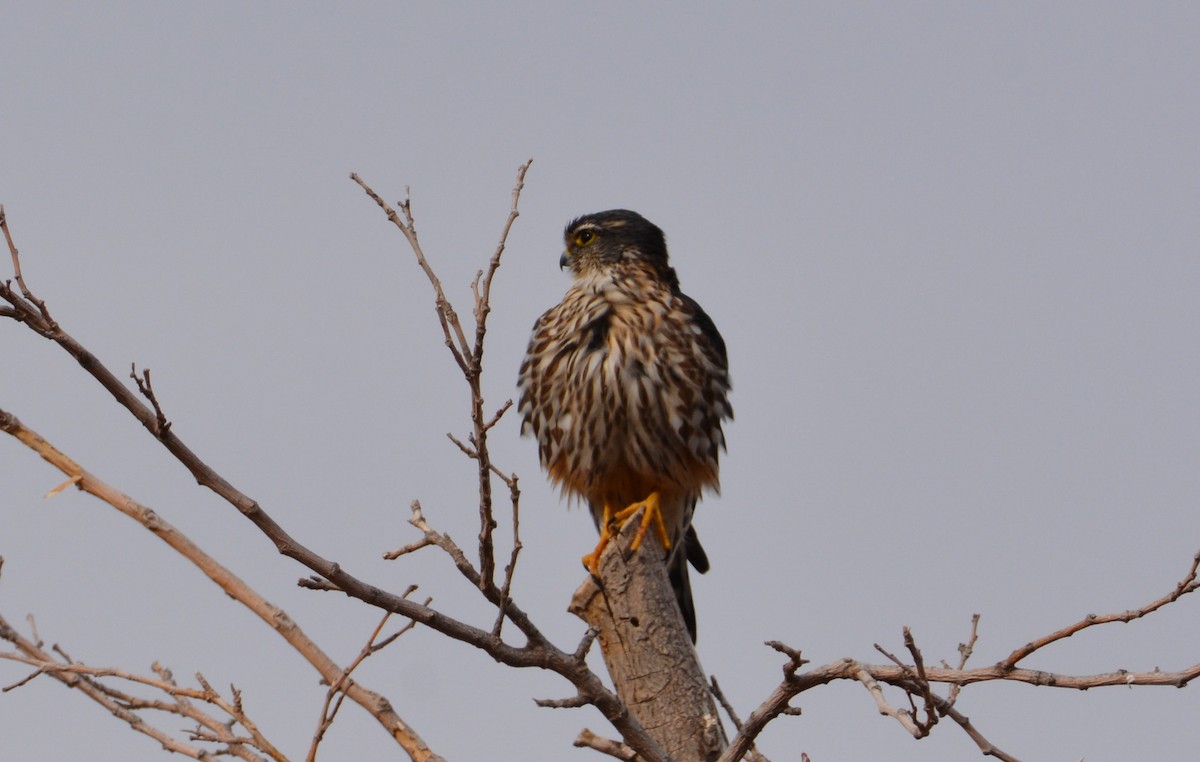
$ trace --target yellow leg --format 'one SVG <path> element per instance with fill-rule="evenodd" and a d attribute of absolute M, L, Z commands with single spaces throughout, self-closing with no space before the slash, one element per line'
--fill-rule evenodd
<path fill-rule="evenodd" d="M 632 550 L 638 550 L 649 526 L 653 525 L 664 549 L 670 549 L 670 542 L 661 510 L 659 491 L 654 491 L 643 500 L 632 504 L 619 511 L 614 511 L 610 505 L 605 504 L 600 530 L 601 536 L 596 548 L 581 560 L 592 574 L 597 574 L 601 554 L 613 536 L 618 532 L 620 527 L 640 509 L 645 509 L 639 528 L 631 545 Z"/>
<path fill-rule="evenodd" d="M 609 503 L 604 503 L 603 514 L 600 524 L 600 538 L 594 550 L 582 558 L 583 563 L 590 573 L 594 575 L 598 574 L 599 560 L 603 551 L 613 535 L 612 526 L 614 522 L 614 512 Z"/>

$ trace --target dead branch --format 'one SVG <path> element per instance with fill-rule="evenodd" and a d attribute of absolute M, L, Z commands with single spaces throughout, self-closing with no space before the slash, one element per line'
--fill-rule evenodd
<path fill-rule="evenodd" d="M 57 327 L 44 303 L 34 296 L 26 284 L 21 269 L 19 253 L 9 229 L 4 207 L 0 203 L 0 227 L 9 249 L 15 279 L 24 299 L 22 300 L 12 292 L 7 281 L 0 288 L 0 295 L 13 306 L 14 311 L 5 313 L 5 315 L 28 324 L 35 330 L 46 335 L 43 331 L 51 331 Z M 31 318 L 34 322 L 30 323 Z"/>
<path fill-rule="evenodd" d="M 491 478 L 492 467 L 487 444 L 488 432 L 511 405 L 510 400 L 488 421 L 484 415 L 484 402 L 481 383 L 487 319 L 490 312 L 490 292 L 512 226 L 519 215 L 518 205 L 526 173 L 533 160 L 529 160 L 519 167 L 513 189 L 510 211 L 486 271 L 478 273 L 472 284 L 474 300 L 475 336 L 473 345 L 468 343 L 466 335 L 456 312 L 445 294 L 439 279 L 428 262 L 420 245 L 411 211 L 411 197 L 407 192 L 399 214 L 354 172 L 351 177 L 385 213 L 388 220 L 401 230 L 435 292 L 435 306 L 445 343 L 462 372 L 471 392 L 471 417 L 473 428 L 469 447 L 451 437 L 460 448 L 477 463 L 480 503 L 479 565 L 479 589 L 493 585 L 495 564 L 492 534 L 497 525 L 493 515 Z M 501 612 L 492 632 L 499 633 L 506 604 L 501 604 Z"/>
<path fill-rule="evenodd" d="M 245 606 L 271 627 L 319 673 L 326 682 L 334 683 L 344 671 L 323 652 L 283 610 L 271 604 L 236 575 L 209 555 L 156 512 L 97 478 L 6 411 L 0 409 L 0 429 L 24 444 L 66 475 L 75 486 L 107 503 L 143 526 L 198 568 L 232 598 Z M 415 731 L 400 718 L 383 697 L 357 684 L 351 684 L 345 687 L 345 694 L 373 715 L 414 760 L 439 760 Z"/>
<path fill-rule="evenodd" d="M 715 676 L 710 676 L 710 688 L 714 697 L 726 713 L 734 727 L 735 731 L 742 731 L 743 723 L 731 703 L 721 689 Z M 750 762 L 771 762 L 765 756 L 758 752 L 757 748 L 752 743 L 744 758 Z"/>
<path fill-rule="evenodd" d="M 657 540 L 646 542 L 635 552 L 630 549 L 641 524 L 641 510 L 628 520 L 601 554 L 597 578 L 589 576 L 573 596 L 569 610 L 587 622 L 598 634 L 597 641 L 618 694 L 671 760 L 708 760 L 715 759 L 727 744 L 714 701 L 667 576 L 666 567 L 660 558 L 664 552 Z"/>
<path fill-rule="evenodd" d="M 385 613 L 357 657 L 330 686 L 326 694 L 319 721 L 306 758 L 307 762 L 315 762 L 318 748 L 326 733 L 333 724 L 346 696 L 346 689 L 350 683 L 350 676 L 366 659 L 389 645 L 416 625 L 412 620 L 395 632 L 380 641 L 378 639 L 391 614 Z M 405 598 L 414 591 L 417 586 L 410 586 L 405 593 Z"/>
<path fill-rule="evenodd" d="M 837 680 L 855 680 L 863 684 L 873 697 L 880 712 L 895 719 L 916 738 L 925 735 L 936 720 L 931 717 L 920 723 L 914 719 L 915 710 L 896 709 L 885 699 L 882 684 L 901 688 L 910 700 L 919 699 L 938 714 L 951 717 L 987 755 L 1012 762 L 1017 760 L 994 746 L 955 708 L 952 700 L 938 695 L 930 689 L 931 683 L 951 685 L 950 695 L 957 699 L 959 689 L 970 684 L 1002 680 L 1041 686 L 1081 690 L 1112 686 L 1160 686 L 1183 687 L 1200 676 L 1200 662 L 1173 673 L 1155 670 L 1139 672 L 1125 670 L 1089 675 L 1073 675 L 1018 668 L 1010 666 L 1050 644 L 1088 628 L 1114 622 L 1128 622 L 1158 610 L 1200 587 L 1197 580 L 1200 557 L 1198 553 L 1185 576 L 1170 593 L 1140 608 L 1116 614 L 1089 617 L 1028 644 L 997 664 L 972 670 L 964 668 L 977 640 L 978 614 L 973 618 L 972 633 L 967 643 L 960 645 L 959 668 L 926 666 L 907 627 L 904 641 L 915 663 L 909 665 L 880 647 L 893 663 L 889 665 L 872 665 L 846 659 L 800 672 L 805 662 L 797 651 L 777 642 L 767 644 L 790 657 L 784 668 L 784 678 L 768 698 L 752 713 L 732 740 L 720 762 L 734 762 L 742 757 L 765 725 L 780 714 L 790 713 L 789 701 L 804 691 Z"/>
<path fill-rule="evenodd" d="M 637 754 L 631 748 L 620 742 L 598 736 L 585 727 L 572 744 L 578 748 L 590 748 L 626 762 L 631 762 L 637 759 Z"/>
<path fill-rule="evenodd" d="M 509 561 L 504 568 L 504 579 L 501 587 L 500 600 L 497 606 L 497 614 L 491 633 L 499 638 L 510 600 L 512 584 L 515 574 L 518 557 L 523 547 L 520 538 L 520 519 L 519 504 L 520 492 L 517 476 L 514 472 L 510 477 L 499 476 L 509 488 L 511 505 L 512 533 L 512 547 Z M 497 412 L 497 419 L 502 412 Z"/>
<path fill-rule="evenodd" d="M 980 615 L 976 612 L 972 617 L 972 623 L 970 635 L 966 643 L 960 643 L 958 647 L 960 658 L 958 665 L 958 669 L 964 669 L 973 652 L 976 643 L 978 638 L 978 627 L 980 619 Z M 961 685 L 951 685 L 947 699 L 949 706 L 953 706 L 961 689 Z M 944 661 L 942 661 L 943 666 L 950 666 Z"/>
<path fill-rule="evenodd" d="M 57 659 L 33 641 L 24 638 L 0 616 L 0 638 L 14 645 L 15 653 L 0 652 L 0 659 L 23 664 L 34 670 L 29 676 L 3 690 L 7 692 L 19 688 L 40 676 L 45 675 L 81 692 L 136 731 L 154 739 L 166 750 L 195 759 L 204 759 L 213 755 L 213 751 L 180 742 L 145 720 L 139 710 L 155 710 L 194 721 L 197 728 L 191 740 L 218 745 L 216 753 L 256 761 L 265 759 L 252 751 L 257 750 L 280 762 L 286 759 L 258 730 L 241 709 L 240 701 L 228 702 L 204 683 L 200 690 L 180 687 L 164 672 L 157 679 L 114 668 L 98 668 L 71 661 Z M 105 683 L 102 678 L 110 678 L 155 689 L 167 695 L 172 700 L 164 701 L 140 698 Z M 193 700 L 221 709 L 233 722 L 224 721 L 198 707 Z M 232 723 L 240 724 L 251 735 L 239 736 L 232 732 Z"/>
<path fill-rule="evenodd" d="M 152 406 L 159 430 L 165 432 L 169 430 L 171 424 L 163 412 L 153 388 L 150 369 L 144 368 L 140 377 L 137 372 L 136 365 L 131 364 L 130 378 L 134 380 L 138 390 Z"/>
<path fill-rule="evenodd" d="M 406 188 L 406 199 L 399 204 L 404 216 L 399 214 L 355 173 L 351 173 L 350 178 L 361 187 L 374 202 L 385 212 L 387 219 L 403 233 L 414 253 L 421 268 L 429 280 L 435 292 L 435 307 L 444 337 L 444 341 L 463 373 L 470 372 L 466 357 L 470 353 L 470 347 L 453 310 L 446 298 L 440 281 L 428 263 L 420 245 L 411 211 L 411 195 Z"/>
<path fill-rule="evenodd" d="M 1197 553 L 1188 573 L 1177 585 L 1173 591 L 1140 608 L 1123 612 L 1100 616 L 1090 614 L 1079 621 L 1043 637 L 1033 641 L 1014 651 L 997 666 L 1010 669 L 1028 656 L 1050 644 L 1071 636 L 1090 627 L 1115 622 L 1129 622 L 1147 615 L 1177 600 L 1182 596 L 1195 591 L 1200 585 L 1198 574 L 1200 567 L 1200 553 Z"/>
<path fill-rule="evenodd" d="M 951 705 L 949 701 L 935 694 L 933 697 L 939 711 L 957 723 L 960 727 L 978 747 L 984 756 L 992 756 L 1005 762 L 1021 762 L 1016 758 L 1006 753 L 995 746 L 982 735 L 973 725 L 970 720 Z"/>

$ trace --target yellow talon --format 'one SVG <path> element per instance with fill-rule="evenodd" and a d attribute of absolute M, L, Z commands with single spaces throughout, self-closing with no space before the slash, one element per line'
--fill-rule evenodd
<path fill-rule="evenodd" d="M 669 550 L 671 545 L 661 510 L 659 491 L 654 491 L 642 501 L 634 503 L 615 513 L 607 503 L 604 507 L 600 538 L 596 548 L 589 554 L 584 556 L 582 561 L 592 575 L 598 574 L 601 554 L 613 536 L 618 532 L 620 527 L 640 509 L 645 509 L 640 525 L 630 548 L 636 551 L 640 546 L 647 530 L 653 524 L 655 531 L 665 550 Z"/>
<path fill-rule="evenodd" d="M 642 501 L 631 505 L 618 512 L 614 518 L 618 525 L 622 524 L 636 513 L 640 508 L 645 508 L 640 526 L 630 548 L 637 551 L 649 526 L 653 524 L 664 549 L 669 550 L 670 542 L 661 510 L 660 495 L 659 491 L 655 491 Z"/>

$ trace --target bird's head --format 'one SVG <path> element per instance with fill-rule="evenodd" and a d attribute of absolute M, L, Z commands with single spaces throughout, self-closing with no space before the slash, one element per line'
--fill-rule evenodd
<path fill-rule="evenodd" d="M 670 282 L 674 280 L 674 273 L 668 264 L 667 248 L 663 231 L 636 212 L 618 209 L 581 216 L 568 224 L 564 232 L 565 248 L 560 260 L 560 267 L 569 268 L 577 278 L 601 274 L 631 266 L 647 268 Z"/>

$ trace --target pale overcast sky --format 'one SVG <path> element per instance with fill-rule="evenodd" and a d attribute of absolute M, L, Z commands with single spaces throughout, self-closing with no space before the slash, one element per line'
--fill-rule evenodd
<path fill-rule="evenodd" d="M 0 192 L 31 283 L 62 324 L 115 371 L 148 365 L 175 432 L 305 544 L 395 592 L 415 583 L 450 614 L 491 624 L 489 612 L 436 550 L 388 563 L 380 554 L 414 540 L 407 505 L 419 497 L 432 524 L 473 546 L 473 467 L 443 435 L 467 432 L 467 392 L 439 337 L 428 286 L 399 234 L 347 176 L 354 170 L 391 200 L 410 186 L 425 250 L 464 316 L 472 274 L 486 262 L 501 230 L 518 164 L 535 159 L 495 292 L 485 378 L 490 410 L 511 396 L 530 325 L 568 286 L 557 266 L 563 225 L 575 215 L 619 206 L 638 210 L 665 229 L 683 286 L 712 315 L 729 345 L 737 420 L 729 427 L 722 496 L 704 501 L 696 519 L 714 568 L 694 581 L 702 661 L 745 715 L 772 691 L 783 659 L 761 643 L 779 638 L 820 664 L 848 656 L 881 662 L 873 643 L 898 651 L 907 624 L 930 662 L 954 661 L 975 612 L 982 614 L 977 666 L 1085 615 L 1135 608 L 1171 590 L 1200 546 L 1200 255 L 1200 11 L 1188 3 L 1034 3 L 508 4 L 78 3 L 9 3 L 0 22 Z M 291 758 L 303 758 L 324 697 L 314 673 L 269 630 L 136 524 L 78 492 L 42 500 L 60 476 L 9 437 L 0 439 L 0 614 L 89 663 L 146 672 L 153 661 L 242 690 L 248 711 Z M 102 478 L 156 509 L 291 614 L 335 659 L 351 660 L 378 619 L 363 606 L 294 586 L 304 571 L 192 479 L 64 353 L 13 322 L 0 322 L 0 404 Z M 612 734 L 597 712 L 537 709 L 532 699 L 573 693 L 556 675 L 502 668 L 480 653 L 419 628 L 370 660 L 359 674 L 448 760 L 601 760 L 570 745 L 581 727 Z M 1197 690 L 1115 688 L 1078 693 L 1013 685 L 971 685 L 957 704 L 996 745 L 1025 760 L 1184 759 L 1200 747 Z M 562 505 L 510 415 L 491 440 L 498 465 L 521 475 L 523 551 L 515 596 L 562 648 L 574 646 L 584 626 L 564 611 L 595 533 L 585 513 Z M 916 743 L 855 684 L 834 684 L 798 697 L 804 716 L 776 721 L 760 741 L 772 759 L 956 761 L 980 756 L 972 741 L 950 724 Z M 45 678 L 0 696 L 0 759 L 158 761 L 165 753 L 82 697 Z M 1199 661 L 1200 597 L 1138 622 L 1084 633 L 1043 652 L 1026 666 L 1076 673 L 1182 668 Z M 400 752 L 373 721 L 348 705 L 325 741 L 325 760 L 394 760 Z M 0 662 L 0 684 L 13 684 L 27 671 Z"/>

